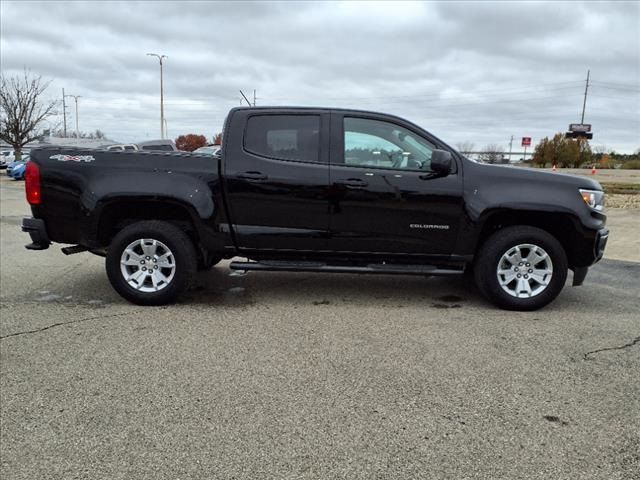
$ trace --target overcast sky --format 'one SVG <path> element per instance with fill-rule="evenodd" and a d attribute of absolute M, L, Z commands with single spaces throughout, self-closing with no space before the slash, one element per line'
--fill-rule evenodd
<path fill-rule="evenodd" d="M 170 138 L 185 133 L 213 134 L 220 131 L 228 109 L 240 105 L 240 88 L 250 97 L 256 88 L 259 105 L 301 105 L 351 107 L 393 113 L 412 120 L 452 145 L 469 140 L 478 148 L 494 142 L 508 149 L 509 138 L 514 135 L 514 150 L 519 149 L 521 136 L 532 136 L 535 144 L 540 138 L 566 129 L 570 122 L 579 122 L 587 70 L 591 70 L 592 83 L 587 101 L 585 123 L 593 123 L 594 145 L 603 145 L 620 152 L 632 152 L 640 147 L 640 2 L 448 2 L 426 3 L 377 2 L 314 3 L 108 2 L 19 2 L 3 0 L 0 4 L 1 32 L 1 64 L 3 76 L 19 73 L 24 67 L 52 81 L 48 94 L 60 97 L 63 86 L 67 94 L 79 95 L 80 130 L 102 129 L 113 140 L 127 142 L 159 138 L 159 61 L 144 55 L 148 52 L 165 53 L 165 114 Z M 75 128 L 73 109 L 69 107 L 68 128 Z"/>

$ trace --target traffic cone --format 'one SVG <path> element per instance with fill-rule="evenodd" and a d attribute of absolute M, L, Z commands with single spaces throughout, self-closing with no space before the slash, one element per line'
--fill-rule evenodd
<path fill-rule="evenodd" d="M 591 174 L 594 175 L 596 174 L 596 168 L 595 163 L 591 171 Z"/>
<path fill-rule="evenodd" d="M 554 163 L 552 170 L 552 171 L 556 172 L 554 171 L 557 171 L 556 165 Z"/>

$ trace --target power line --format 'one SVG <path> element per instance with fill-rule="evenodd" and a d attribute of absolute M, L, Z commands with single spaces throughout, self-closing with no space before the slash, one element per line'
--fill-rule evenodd
<path fill-rule="evenodd" d="M 560 87 L 558 89 L 573 88 L 584 81 L 578 79 L 577 81 L 557 82 L 541 83 L 534 85 L 507 88 L 493 89 L 484 89 L 469 91 L 465 91 L 465 93 L 474 94 L 482 94 L 496 92 L 502 94 L 505 92 L 514 92 L 539 89 L 546 86 L 575 84 L 571 86 Z M 344 97 L 321 97 L 326 100 L 360 100 L 394 98 L 411 98 L 434 97 L 438 97 L 442 95 L 442 91 L 438 92 L 420 94 L 393 96 L 384 95 L 382 96 L 376 96 L 360 97 L 356 96 Z M 288 100 L 293 97 L 270 97 L 270 100 Z"/>
<path fill-rule="evenodd" d="M 613 87 L 619 88 L 623 88 L 640 89 L 640 85 L 638 84 L 619 83 L 615 82 L 607 82 L 599 81 L 595 80 L 597 81 L 592 81 L 593 84 L 597 84 L 606 85 Z"/>

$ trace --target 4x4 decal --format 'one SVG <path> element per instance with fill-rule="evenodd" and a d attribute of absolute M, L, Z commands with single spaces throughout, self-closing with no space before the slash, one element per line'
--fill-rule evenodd
<path fill-rule="evenodd" d="M 52 159 L 65 162 L 69 161 L 78 162 L 91 162 L 95 160 L 94 156 L 88 155 L 63 155 L 59 154 L 57 155 L 53 155 L 48 158 Z"/>

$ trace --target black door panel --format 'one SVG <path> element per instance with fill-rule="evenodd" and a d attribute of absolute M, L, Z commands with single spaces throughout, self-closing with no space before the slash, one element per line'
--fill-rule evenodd
<path fill-rule="evenodd" d="M 361 137 L 353 140 L 349 153 L 345 154 L 344 114 L 335 112 L 332 116 L 332 142 L 329 181 L 331 214 L 329 232 L 329 249 L 336 252 L 447 255 L 451 254 L 454 248 L 463 207 L 462 192 L 462 180 L 457 170 L 445 177 L 434 178 L 428 170 L 429 152 L 427 148 L 421 153 L 423 146 L 416 143 L 409 144 L 403 141 L 407 134 L 417 134 L 400 125 L 395 140 L 401 147 L 393 146 L 394 136 L 383 133 L 384 123 L 394 126 L 386 119 L 371 118 L 373 125 L 371 131 L 387 138 L 382 138 L 376 151 L 371 151 L 371 135 L 364 134 L 366 116 L 351 124 L 362 130 L 354 134 Z"/>
<path fill-rule="evenodd" d="M 303 115 L 284 112 L 278 115 L 254 115 L 249 111 L 242 111 L 235 114 L 246 117 L 234 119 L 228 144 L 228 151 L 223 153 L 231 160 L 224 163 L 228 205 L 237 243 L 241 250 L 326 250 L 329 217 L 327 196 L 328 182 L 328 135 L 322 131 L 328 128 L 328 114 L 323 118 L 322 112 L 307 112 Z M 247 125 L 246 133 L 242 125 Z"/>

